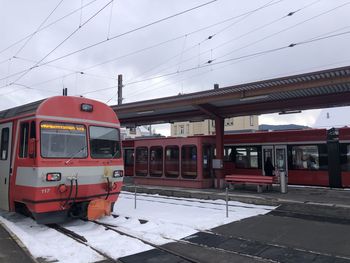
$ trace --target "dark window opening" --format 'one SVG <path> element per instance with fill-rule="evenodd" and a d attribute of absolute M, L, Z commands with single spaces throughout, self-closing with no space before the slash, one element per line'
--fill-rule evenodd
<path fill-rule="evenodd" d="M 186 146 L 182 146 L 181 155 L 181 163 L 182 177 L 184 178 L 193 179 L 197 177 L 197 147 L 194 145 L 184 145 Z"/>
<path fill-rule="evenodd" d="M 163 148 L 160 146 L 154 146 L 150 148 L 150 176 L 159 177 L 161 177 L 163 173 Z"/>
<path fill-rule="evenodd" d="M 134 164 L 134 150 L 132 149 L 125 149 L 124 152 L 124 163 L 125 167 L 132 167 Z"/>
<path fill-rule="evenodd" d="M 7 160 L 8 158 L 9 139 L 9 128 L 3 128 L 1 132 L 1 139 L 0 156 L 0 160 Z"/>
<path fill-rule="evenodd" d="M 177 146 L 167 146 L 165 152 L 166 152 L 165 161 L 165 176 L 175 178 L 179 176 L 179 163 L 180 165 L 179 158 L 179 147 Z"/>
<path fill-rule="evenodd" d="M 135 175 L 140 176 L 147 176 L 148 172 L 148 149 L 145 147 L 138 147 L 136 148 L 135 165 Z"/>
<path fill-rule="evenodd" d="M 237 168 L 245 168 L 252 169 L 259 168 L 259 152 L 258 147 L 237 147 L 234 152 L 235 154 L 235 164 Z"/>
<path fill-rule="evenodd" d="M 19 152 L 19 156 L 20 158 L 24 158 L 28 157 L 28 146 L 29 128 L 29 123 L 21 123 L 20 128 L 20 141 Z"/>

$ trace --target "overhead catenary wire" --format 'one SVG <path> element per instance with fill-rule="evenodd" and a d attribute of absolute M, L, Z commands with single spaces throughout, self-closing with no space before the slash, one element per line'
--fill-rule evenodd
<path fill-rule="evenodd" d="M 155 48 L 191 35 L 211 28 L 230 21 L 247 15 L 255 12 L 262 9 L 262 7 L 259 7 L 241 14 L 234 16 L 212 24 L 198 29 L 187 33 L 183 35 L 166 40 L 144 48 L 126 54 L 115 58 L 111 59 L 105 61 L 88 67 L 81 70 L 75 70 L 83 74 L 88 70 L 122 59 L 142 52 Z M 30 86 L 36 86 L 48 83 L 49 82 L 54 81 L 58 79 L 74 75 L 74 73 L 69 73 L 58 77 L 40 82 Z M 15 73 L 0 80 L 2 80 L 8 77 L 13 77 L 26 71 L 24 70 L 19 72 Z M 276 2 L 268 4 L 269 5 L 264 5 L 264 8 L 275 4 L 279 2 L 284 1 L 282 0 Z M 202 41 L 203 43 L 209 39 L 206 39 Z M 190 49 L 186 49 L 185 52 Z M 49 63 L 45 63 L 46 66 Z"/>
<path fill-rule="evenodd" d="M 129 82 L 133 81 L 158 67 L 167 63 L 173 59 L 177 58 L 179 56 L 183 56 L 183 54 L 196 47 L 200 47 L 200 45 L 207 41 L 211 40 L 219 34 L 230 28 L 235 25 L 241 22 L 257 12 L 263 9 L 274 5 L 283 1 L 285 0 L 281 0 L 274 2 L 274 0 L 273 0 L 257 8 L 234 17 L 235 19 L 240 18 L 242 18 L 229 25 L 224 27 L 214 34 L 212 34 L 207 37 L 201 41 L 185 49 L 180 53 L 171 57 L 161 64 L 151 68 L 152 69 L 148 70 L 129 80 L 127 81 Z M 230 20 L 226 19 L 218 23 L 212 24 L 214 25 L 210 27 L 206 27 L 203 29 L 208 29 L 217 25 L 231 21 L 233 18 L 228 19 Z M 186 39 L 190 35 L 194 33 L 192 32 L 185 35 L 184 36 Z M 180 65 L 181 64 L 177 64 L 178 69 Z M 179 62 L 183 62 L 181 58 Z M 199 31 L 193 31 L 196 33 Z M 187 60 L 184 61 L 188 61 L 188 58 Z M 199 52 L 200 54 L 200 49 Z"/>
<path fill-rule="evenodd" d="M 298 23 L 278 31 L 274 33 L 264 37 L 256 41 L 254 41 L 244 46 L 229 52 L 218 57 L 215 59 L 219 59 L 221 58 L 229 55 L 235 52 L 246 48 L 261 42 L 272 37 L 285 32 L 296 27 L 301 25 L 307 22 L 320 17 L 336 10 L 350 4 L 350 1 L 347 2 L 342 4 L 335 7 L 331 9 L 320 13 L 316 15 L 302 21 Z"/>
<path fill-rule="evenodd" d="M 33 35 L 46 29 L 61 21 L 70 16 L 74 14 L 79 11 L 80 11 L 97 1 L 100 1 L 98 0 L 93 0 L 88 3 L 84 5 L 79 8 L 74 10 L 62 17 L 43 27 L 36 32 L 36 31 L 16 41 L 5 48 L 1 50 L 0 49 L 0 54 L 15 46 L 25 40 L 29 38 Z"/>
<path fill-rule="evenodd" d="M 234 41 L 242 38 L 257 31 L 267 27 L 273 24 L 277 23 L 283 19 L 290 17 L 296 13 L 313 5 L 321 1 L 322 0 L 317 0 L 294 11 L 290 12 L 287 14 L 270 22 L 267 23 L 247 32 L 222 43 L 217 46 L 212 48 L 205 51 L 200 52 L 198 55 L 190 57 L 182 62 L 186 62 L 196 58 L 207 53 L 212 53 L 212 51 L 222 47 Z M 170 66 L 157 73 L 153 74 L 156 75 L 165 70 L 173 67 L 175 66 Z M 129 81 L 130 82 L 135 81 L 135 77 L 133 80 Z M 202 43 L 199 43 L 195 45 L 199 45 Z M 208 60 L 211 61 L 212 59 Z"/>
<path fill-rule="evenodd" d="M 20 79 L 30 71 L 33 69 L 62 59 L 81 52 L 109 41 L 119 38 L 126 35 L 143 29 L 154 25 L 165 21 L 167 20 L 184 14 L 190 12 L 208 5 L 220 0 L 211 0 L 211 1 L 198 5 L 180 12 L 174 14 L 163 18 L 144 25 L 133 29 L 117 35 L 110 38 L 90 45 L 62 56 L 46 62 L 45 63 L 41 63 L 45 58 L 53 52 L 53 51 L 35 64 L 33 67 L 29 68 L 5 77 L 6 78 L 22 74 L 21 76 L 14 81 L 12 83 L 14 83 Z M 10 83 L 10 84 L 0 87 L 1 88 L 2 88 L 12 84 Z M 71 35 L 75 33 L 77 31 L 74 31 Z M 111 1 L 107 4 L 109 5 L 112 1 Z M 80 27 L 76 30 L 78 30 L 82 27 Z M 63 44 L 62 42 L 60 45 Z"/>
<path fill-rule="evenodd" d="M 39 31 L 52 15 L 58 8 L 62 3 L 65 0 L 60 0 L 58 3 L 45 19 L 41 23 L 37 29 L 28 37 L 24 43 L 17 51 L 14 56 L 17 56 L 25 47 L 29 42 Z"/>
<path fill-rule="evenodd" d="M 22 74 L 14 81 L 12 83 L 15 83 L 22 78 L 33 69 L 39 66 L 39 64 L 43 61 L 48 57 L 62 45 L 70 38 L 76 33 L 84 26 L 97 16 L 101 12 L 113 2 L 113 0 L 111 0 L 96 12 L 88 19 L 83 23 L 82 22 L 81 26 L 76 29 L 70 34 L 53 49 L 48 53 L 40 60 L 37 62 L 35 64 Z M 9 84 L 10 86 L 11 84 L 11 83 Z"/>
<path fill-rule="evenodd" d="M 176 71 L 152 78 L 136 81 L 128 84 L 133 84 L 145 82 L 151 80 L 155 80 L 155 79 L 164 77 L 178 74 L 191 71 L 196 70 L 199 68 L 204 68 L 209 67 L 212 65 L 218 65 L 238 60 L 256 56 L 264 55 L 275 52 L 283 50 L 297 46 L 303 45 L 319 41 L 332 38 L 337 37 L 348 34 L 350 34 L 350 30 L 345 32 L 344 32 L 326 36 L 324 37 L 315 38 L 303 41 L 292 43 L 291 44 L 282 46 L 277 48 L 269 49 L 240 56 L 216 62 L 213 62 L 211 65 L 208 63 L 203 64 L 199 67 L 193 67 L 185 69 L 180 71 Z M 90 94 L 96 92 L 104 91 L 110 89 L 117 87 L 115 85 L 110 87 L 96 90 L 83 93 L 83 95 Z"/>

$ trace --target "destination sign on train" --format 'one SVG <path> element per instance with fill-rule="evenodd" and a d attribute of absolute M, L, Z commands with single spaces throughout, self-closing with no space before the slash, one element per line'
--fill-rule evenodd
<path fill-rule="evenodd" d="M 46 129 L 58 129 L 63 130 L 80 131 L 85 131 L 85 127 L 84 126 L 66 125 L 58 124 L 54 124 L 42 123 L 41 126 L 41 128 Z"/>

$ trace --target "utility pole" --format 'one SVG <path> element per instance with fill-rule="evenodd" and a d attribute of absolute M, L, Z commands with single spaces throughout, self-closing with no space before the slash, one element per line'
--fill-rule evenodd
<path fill-rule="evenodd" d="M 119 74 L 118 77 L 118 105 L 121 105 L 122 103 L 122 95 L 123 81 L 122 74 Z"/>

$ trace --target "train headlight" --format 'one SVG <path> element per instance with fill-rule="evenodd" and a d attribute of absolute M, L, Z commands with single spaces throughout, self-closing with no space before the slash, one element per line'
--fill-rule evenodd
<path fill-rule="evenodd" d="M 61 179 L 61 173 L 60 173 L 54 172 L 56 173 L 47 173 L 46 176 L 46 181 L 60 181 Z"/>
<path fill-rule="evenodd" d="M 84 103 L 82 104 L 81 105 L 81 111 L 88 112 L 92 112 L 93 110 L 93 105 Z"/>
<path fill-rule="evenodd" d="M 114 178 L 123 177 L 123 171 L 121 170 L 116 170 L 113 172 L 113 176 Z"/>

